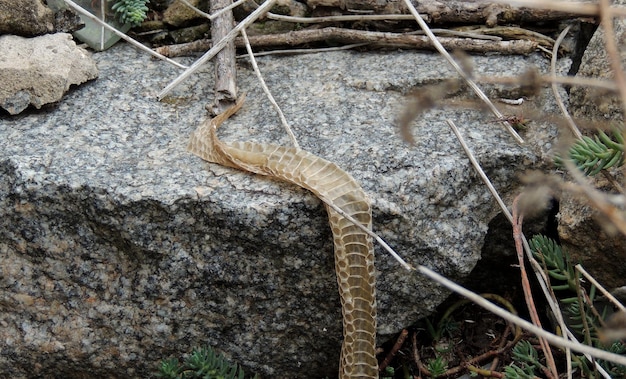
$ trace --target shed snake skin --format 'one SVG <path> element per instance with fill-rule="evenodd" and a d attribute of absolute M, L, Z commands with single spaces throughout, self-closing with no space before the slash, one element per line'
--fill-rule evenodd
<path fill-rule="evenodd" d="M 286 181 L 307 189 L 325 201 L 329 201 L 370 229 L 372 224 L 371 207 L 367 195 L 352 177 L 333 163 L 301 149 L 248 142 L 223 143 L 217 136 L 217 127 L 241 108 L 244 100 L 242 96 L 236 104 L 211 120 L 206 121 L 193 132 L 189 143 L 188 150 L 206 161 Z M 336 273 L 342 307 L 344 340 L 342 345 L 339 372 L 339 378 L 378 378 L 378 366 L 375 352 L 376 322 L 375 281 L 372 238 L 326 204 L 334 243 Z"/>

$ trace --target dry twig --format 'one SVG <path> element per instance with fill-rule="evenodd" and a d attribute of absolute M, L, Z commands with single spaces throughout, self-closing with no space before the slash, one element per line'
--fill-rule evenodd
<path fill-rule="evenodd" d="M 397 352 L 402 346 L 405 340 L 408 335 L 408 330 L 404 329 L 403 329 L 397 339 L 394 345 L 382 362 L 380 363 L 379 367 L 379 371 L 383 371 L 389 364 Z"/>
<path fill-rule="evenodd" d="M 216 54 L 214 62 L 215 79 L 214 90 L 215 95 L 212 102 L 206 106 L 214 116 L 223 112 L 234 104 L 237 98 L 235 46 L 232 40 L 225 44 L 223 49 Z M 211 0 L 211 12 L 219 15 L 211 19 L 211 36 L 213 40 L 220 40 L 228 35 L 229 32 L 233 29 L 234 19 L 232 12 L 229 8 L 231 0 Z"/>
<path fill-rule="evenodd" d="M 223 38 L 218 42 L 206 53 L 174 80 L 161 91 L 157 96 L 158 99 L 162 99 L 166 95 L 175 87 L 200 68 L 205 63 L 216 55 L 223 48 L 238 35 L 243 28 L 245 28 L 270 9 L 277 0 L 267 0 L 253 12 L 236 26 Z"/>

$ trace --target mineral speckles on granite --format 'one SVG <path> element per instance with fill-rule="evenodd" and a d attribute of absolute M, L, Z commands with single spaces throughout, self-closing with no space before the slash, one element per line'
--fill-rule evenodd
<path fill-rule="evenodd" d="M 67 94 L 60 103 L 39 112 L 0 118 L 0 276 L 0 337 L 0 349 L 12 353 L 0 356 L 0 377 L 7 366 L 15 378 L 54 373 L 63 376 L 120 377 L 154 372 L 160 359 L 186 354 L 193 347 L 211 344 L 260 375 L 292 377 L 335 375 L 341 336 L 341 314 L 335 278 L 331 235 L 323 205 L 308 192 L 291 185 L 207 163 L 186 152 L 189 135 L 205 118 L 204 105 L 212 99 L 212 69 L 209 65 L 172 92 L 173 101 L 157 102 L 154 97 L 179 71 L 123 44 L 93 56 L 100 69 L 100 79 Z M 398 136 L 394 123 L 405 102 L 400 87 L 449 76 L 443 61 L 434 55 L 411 52 L 358 53 L 338 52 L 297 57 L 261 57 L 261 70 L 304 148 L 334 162 L 353 175 L 373 200 L 374 228 L 410 262 L 418 262 L 458 279 L 467 274 L 479 258 L 487 224 L 497 210 L 443 121 L 442 116 L 467 120 L 466 129 L 484 136 L 471 145 L 496 185 L 511 190 L 522 161 L 537 162 L 538 151 L 519 146 L 502 131 L 480 121 L 483 115 L 473 110 L 431 111 L 415 122 L 416 147 L 407 146 Z M 407 275 L 398 264 L 377 248 L 380 341 L 430 312 L 448 293 L 418 275 Z M 221 127 L 220 135 L 225 141 L 240 140 L 286 144 L 290 143 L 249 68 L 239 66 L 238 85 L 248 99 L 242 110 Z M 540 58 L 476 57 L 476 68 L 499 64 L 508 70 L 519 66 L 519 58 L 542 65 Z M 364 79 L 382 92 L 359 89 Z"/>

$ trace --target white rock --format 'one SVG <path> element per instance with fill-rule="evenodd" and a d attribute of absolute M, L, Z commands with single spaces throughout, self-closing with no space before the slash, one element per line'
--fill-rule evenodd
<path fill-rule="evenodd" d="M 77 46 L 69 33 L 56 33 L 33 38 L 27 38 L 11 35 L 0 36 L 0 49 L 3 53 L 0 57 L 0 106 L 12 115 L 18 114 L 31 105 L 38 109 L 47 104 L 59 101 L 71 85 L 78 84 L 94 79 L 98 76 L 98 71 L 95 63 L 88 52 L 84 49 Z"/>

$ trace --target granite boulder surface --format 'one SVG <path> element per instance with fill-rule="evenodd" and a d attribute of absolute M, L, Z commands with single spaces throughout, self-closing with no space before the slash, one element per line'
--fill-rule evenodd
<path fill-rule="evenodd" d="M 99 79 L 68 93 L 56 106 L 0 119 L 0 292 L 0 375 L 21 378 L 37 376 L 76 377 L 151 377 L 161 359 L 189 352 L 192 347 L 210 345 L 247 369 L 267 377 L 314 378 L 336 375 L 341 341 L 341 313 L 334 271 L 331 235 L 322 203 L 307 191 L 282 182 L 207 163 L 185 151 L 189 135 L 207 117 L 203 106 L 212 101 L 212 68 L 210 64 L 186 81 L 160 103 L 155 95 L 178 74 L 177 69 L 122 44 L 93 56 L 100 71 Z M 411 51 L 345 52 L 259 58 L 260 69 L 300 142 L 301 147 L 334 162 L 354 176 L 373 201 L 374 229 L 410 263 L 422 264 L 457 281 L 465 277 L 479 260 L 488 224 L 499 211 L 444 120 L 448 117 L 456 122 L 495 186 L 508 200 L 519 191 L 518 173 L 529 168 L 544 168 L 557 128 L 537 121 L 521 146 L 468 98 L 469 106 L 430 110 L 414 122 L 415 147 L 399 139 L 396 120 L 407 102 L 405 93 L 454 76 L 448 64 L 436 54 Z M 379 343 L 428 314 L 449 294 L 433 282 L 404 269 L 376 246 Z M 287 137 L 247 63 L 239 62 L 238 89 L 247 92 L 247 103 L 222 127 L 222 139 L 289 144 Z M 473 57 L 478 75 L 518 75 L 531 65 L 546 72 L 548 61 L 540 55 Z M 486 87 L 491 98 L 518 96 L 510 87 Z M 531 101 L 549 110 L 549 96 L 543 92 Z"/>

